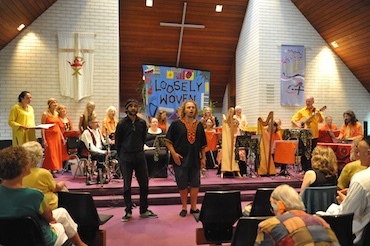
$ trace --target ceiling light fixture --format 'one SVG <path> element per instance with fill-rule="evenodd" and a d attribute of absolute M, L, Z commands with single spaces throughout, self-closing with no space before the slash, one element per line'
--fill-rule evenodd
<path fill-rule="evenodd" d="M 146 6 L 148 7 L 152 7 L 153 5 L 153 0 L 146 0 Z"/>
<path fill-rule="evenodd" d="M 223 5 L 216 5 L 216 12 L 222 12 Z"/>
<path fill-rule="evenodd" d="M 18 26 L 17 29 L 19 31 L 23 30 L 25 26 L 26 25 L 22 24 Z"/>
<path fill-rule="evenodd" d="M 339 45 L 334 41 L 335 42 L 331 42 L 331 45 L 335 48 L 337 48 Z"/>

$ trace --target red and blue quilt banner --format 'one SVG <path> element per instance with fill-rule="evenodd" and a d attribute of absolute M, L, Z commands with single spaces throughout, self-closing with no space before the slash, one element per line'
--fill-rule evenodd
<path fill-rule="evenodd" d="M 142 65 L 146 88 L 146 112 L 148 117 L 155 117 L 159 110 L 165 110 L 170 121 L 171 121 L 177 118 L 176 110 L 185 100 L 192 100 L 196 101 L 200 110 L 209 105 L 209 94 L 210 72 L 191 69 L 161 66 L 151 65 Z"/>
<path fill-rule="evenodd" d="M 281 45 L 281 76 L 280 101 L 282 106 L 304 106 L 304 88 L 305 62 L 304 46 L 300 45 Z"/>

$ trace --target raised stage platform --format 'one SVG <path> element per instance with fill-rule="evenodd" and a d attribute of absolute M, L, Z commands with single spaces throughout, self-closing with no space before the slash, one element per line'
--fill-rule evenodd
<path fill-rule="evenodd" d="M 269 176 L 248 178 L 230 177 L 224 177 L 222 180 L 217 174 L 217 170 L 207 170 L 206 177 L 201 179 L 201 185 L 197 203 L 201 203 L 205 192 L 219 190 L 241 190 L 241 201 L 252 201 L 257 188 L 264 187 L 275 187 L 281 184 L 285 183 L 297 189 L 301 186 L 303 175 L 298 174 L 291 171 L 292 176 L 288 178 L 281 176 Z M 99 184 L 86 186 L 85 181 L 85 176 L 79 176 L 73 177 L 71 172 L 57 174 L 57 181 L 64 181 L 70 191 L 89 191 L 93 196 L 97 207 L 123 207 L 123 179 L 114 179 L 109 183 L 102 186 Z M 151 178 L 149 181 L 149 194 L 148 199 L 149 205 L 164 205 L 181 204 L 177 186 L 170 174 L 167 178 Z M 139 189 L 137 181 L 133 177 L 132 186 L 132 197 L 134 202 L 139 204 Z"/>

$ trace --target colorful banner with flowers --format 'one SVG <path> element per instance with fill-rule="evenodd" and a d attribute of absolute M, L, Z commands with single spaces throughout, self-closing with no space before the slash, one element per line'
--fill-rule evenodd
<path fill-rule="evenodd" d="M 204 107 L 209 105 L 209 94 L 210 72 L 190 69 L 171 67 L 148 65 L 143 65 L 143 71 L 146 87 L 146 112 L 148 117 L 155 117 L 159 110 L 165 110 L 170 121 L 177 118 L 176 110 L 185 100 L 192 100 L 196 101 L 200 110 Z"/>

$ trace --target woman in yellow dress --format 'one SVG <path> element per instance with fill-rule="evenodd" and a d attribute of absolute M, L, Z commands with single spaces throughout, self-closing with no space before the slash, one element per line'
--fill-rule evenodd
<path fill-rule="evenodd" d="M 11 109 L 8 120 L 8 124 L 12 129 L 12 146 L 19 146 L 26 142 L 31 141 L 36 141 L 35 129 L 30 129 L 30 127 L 35 127 L 34 112 L 33 108 L 30 104 L 32 99 L 31 93 L 27 91 L 22 91 L 18 97 L 18 103 L 14 105 Z"/>

